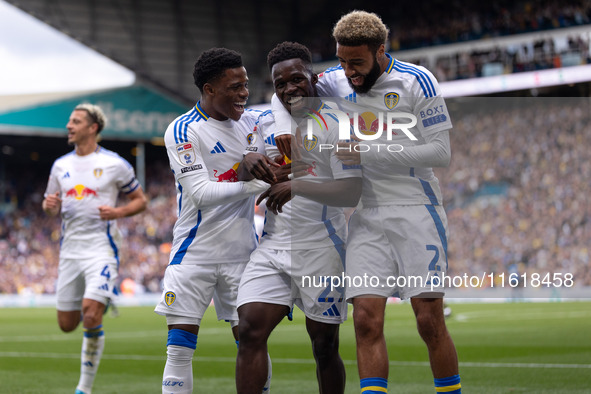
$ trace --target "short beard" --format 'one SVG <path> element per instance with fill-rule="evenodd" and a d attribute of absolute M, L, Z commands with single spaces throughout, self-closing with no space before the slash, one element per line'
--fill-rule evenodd
<path fill-rule="evenodd" d="M 348 83 L 355 92 L 359 94 L 364 94 L 370 91 L 373 86 L 382 73 L 381 68 L 378 61 L 374 58 L 373 65 L 369 73 L 364 76 L 364 81 L 362 85 L 358 86 L 353 85 L 350 79 L 347 78 Z"/>

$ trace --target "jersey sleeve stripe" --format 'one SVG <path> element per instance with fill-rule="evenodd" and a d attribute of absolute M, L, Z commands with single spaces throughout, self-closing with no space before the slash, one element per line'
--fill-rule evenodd
<path fill-rule="evenodd" d="M 415 66 L 407 63 L 406 64 L 402 64 L 402 63 L 393 59 L 393 63 L 396 62 L 396 64 L 401 66 L 402 68 L 411 69 L 417 72 L 422 76 L 423 76 L 425 83 L 429 90 L 432 95 L 431 97 L 435 96 L 436 92 L 430 77 L 429 76 L 426 72 Z"/>
<path fill-rule="evenodd" d="M 181 184 L 179 182 L 178 185 L 179 194 L 178 205 L 178 215 L 176 216 L 180 217 L 182 206 L 182 199 L 183 189 Z"/>
<path fill-rule="evenodd" d="M 337 71 L 342 69 L 342 66 L 340 65 L 332 67 L 331 67 L 327 69 L 323 72 L 323 74 L 327 74 L 332 72 Z"/>
<path fill-rule="evenodd" d="M 419 83 L 424 93 L 427 98 L 435 96 L 435 90 L 431 82 L 429 77 L 422 71 L 416 68 L 402 65 L 400 62 L 396 62 L 393 67 L 396 70 L 400 72 L 407 73 L 414 75 Z"/>
<path fill-rule="evenodd" d="M 181 141 L 183 143 L 188 141 L 187 133 L 188 127 L 189 124 L 195 121 L 200 121 L 198 120 L 203 119 L 201 115 L 199 113 L 195 112 L 193 116 L 192 116 L 190 120 L 182 125 L 183 129 L 183 137 Z"/>
<path fill-rule="evenodd" d="M 184 115 L 177 119 L 174 125 L 174 133 L 175 143 L 177 144 L 181 143 L 180 138 L 180 129 L 184 123 L 192 117 L 196 112 L 196 108 L 193 108 L 192 110 Z"/>

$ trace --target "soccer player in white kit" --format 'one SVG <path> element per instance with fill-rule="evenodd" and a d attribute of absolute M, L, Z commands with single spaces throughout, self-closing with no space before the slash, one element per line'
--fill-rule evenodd
<path fill-rule="evenodd" d="M 252 254 L 239 287 L 238 300 L 239 325 L 241 342 L 237 360 L 237 393 L 242 394 L 258 393 L 265 380 L 267 340 L 272 331 L 296 304 L 304 312 L 308 331 L 317 365 L 319 393 L 344 393 L 345 370 L 338 351 L 339 341 L 339 325 L 346 319 L 347 309 L 343 288 L 335 288 L 320 279 L 341 276 L 344 270 L 346 221 L 342 206 L 356 206 L 361 193 L 361 171 L 359 165 L 347 166 L 330 150 L 321 151 L 321 146 L 338 143 L 338 123 L 334 117 L 319 115 L 325 105 L 316 95 L 314 87 L 318 78 L 313 71 L 310 50 L 299 43 L 283 42 L 269 52 L 267 60 L 276 93 L 284 105 L 299 122 L 301 127 L 305 127 L 308 119 L 312 120 L 312 133 L 300 136 L 303 148 L 299 159 L 306 164 L 305 176 L 275 184 L 258 199 L 268 197 L 266 219 L 260 244 Z M 274 119 L 270 110 L 259 117 L 257 129 L 265 141 L 265 154 L 271 158 L 282 157 L 274 141 Z M 244 161 L 252 160 L 253 165 L 246 166 L 253 175 L 263 173 L 255 164 L 262 163 L 263 170 L 267 162 L 260 158 L 261 150 L 251 148 Z M 304 278 L 314 278 L 315 286 Z"/>
<path fill-rule="evenodd" d="M 363 169 L 363 188 L 360 209 L 351 217 L 347 251 L 347 276 L 352 279 L 347 285 L 346 296 L 354 305 L 353 317 L 356 335 L 358 367 L 362 393 L 387 393 L 388 357 L 383 330 L 386 299 L 392 295 L 411 300 L 419 333 L 427 345 L 436 392 L 461 393 L 461 388 L 456 349 L 445 325 L 443 310 L 443 291 L 439 288 L 432 291 L 430 281 L 447 269 L 447 223 L 438 182 L 431 167 L 447 167 L 451 156 L 448 130 L 452 127 L 448 112 L 435 78 L 425 68 L 393 59 L 384 49 L 389 30 L 377 15 L 361 11 L 354 11 L 340 18 L 333 31 L 340 65 L 321 73 L 317 87 L 320 95 L 338 100 L 338 106 L 352 118 L 362 138 L 371 139 L 382 130 L 382 136 L 375 140 L 339 144 L 338 156 L 347 164 L 361 164 Z M 387 140 L 386 124 L 388 111 L 415 115 L 417 123 L 406 130 L 395 128 L 391 140 Z M 281 130 L 286 130 L 289 120 L 274 97 L 273 110 Z M 365 276 L 376 278 L 377 282 L 354 281 Z M 400 124 L 412 122 L 411 117 L 393 119 Z M 399 280 L 390 284 L 386 282 L 388 277 Z M 411 282 L 411 277 L 420 278 L 419 282 Z"/>
<path fill-rule="evenodd" d="M 116 297 L 121 235 L 117 229 L 115 219 L 137 214 L 146 208 L 147 200 L 130 164 L 117 154 L 97 145 L 97 134 L 104 128 L 106 119 L 100 107 L 89 104 L 79 104 L 73 111 L 68 122 L 68 143 L 75 145 L 75 150 L 57 159 L 52 166 L 42 207 L 47 214 L 54 216 L 61 212 L 62 224 L 57 290 L 57 314 L 59 327 L 65 332 L 72 332 L 79 324 L 82 316 L 84 331 L 81 358 L 81 375 L 76 390 L 76 394 L 90 394 L 104 348 L 105 337 L 102 325 L 102 316 L 110 300 Z M 115 207 L 120 191 L 131 200 L 125 205 Z"/>
<path fill-rule="evenodd" d="M 202 53 L 195 63 L 194 80 L 202 95 L 201 100 L 189 111 L 172 122 L 166 130 L 165 139 L 170 166 L 174 174 L 177 192 L 178 218 L 173 230 L 173 243 L 168 266 L 165 272 L 162 297 L 155 310 L 159 314 L 166 316 L 168 326 L 167 359 L 163 374 L 162 393 L 193 393 L 192 361 L 202 318 L 213 297 L 218 319 L 229 321 L 238 344 L 236 301 L 239 282 L 246 264 L 257 243 L 254 227 L 254 196 L 270 187 L 262 181 L 239 182 L 237 172 L 245 148 L 253 141 L 263 148 L 262 141 L 252 132 L 259 112 L 244 110 L 248 97 L 248 78 L 239 53 L 225 48 L 213 48 Z"/>

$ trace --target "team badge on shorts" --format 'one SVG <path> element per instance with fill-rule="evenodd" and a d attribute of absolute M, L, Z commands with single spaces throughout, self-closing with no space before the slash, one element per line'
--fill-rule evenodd
<path fill-rule="evenodd" d="M 186 165 L 190 165 L 194 164 L 195 160 L 195 155 L 194 150 L 191 143 L 183 143 L 185 144 L 181 144 L 177 145 L 176 150 L 177 148 L 177 153 L 182 164 Z"/>
<path fill-rule="evenodd" d="M 165 293 L 164 299 L 167 306 L 171 306 L 175 301 L 176 300 L 176 296 L 174 292 L 170 291 L 169 291 Z"/>
<path fill-rule="evenodd" d="M 303 140 L 303 144 L 305 149 L 309 152 L 314 149 L 317 144 L 318 141 L 318 137 L 314 135 L 312 135 L 312 139 L 308 138 L 308 135 L 306 135 Z"/>
<path fill-rule="evenodd" d="M 392 109 L 398 104 L 399 100 L 399 94 L 394 92 L 390 92 L 384 95 L 384 102 L 386 106 L 388 109 Z"/>

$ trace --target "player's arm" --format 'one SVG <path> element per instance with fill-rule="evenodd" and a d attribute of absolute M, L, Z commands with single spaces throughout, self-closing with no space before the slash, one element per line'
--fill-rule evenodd
<path fill-rule="evenodd" d="M 325 205 L 344 207 L 356 207 L 361 195 L 361 178 L 346 178 L 320 183 L 312 182 L 301 180 L 294 180 L 275 184 L 259 196 L 257 201 L 257 205 L 267 198 L 266 207 L 275 214 L 282 213 L 282 207 L 296 195 L 301 196 Z"/>
<path fill-rule="evenodd" d="M 361 194 L 361 178 L 357 177 L 338 179 L 331 181 L 319 183 L 311 182 L 297 179 L 292 181 L 292 193 L 309 199 L 325 205 L 341 207 L 354 207 L 358 204 Z"/>
<path fill-rule="evenodd" d="M 51 216 L 55 216 L 60 213 L 62 201 L 60 197 L 60 186 L 57 180 L 58 178 L 55 173 L 56 169 L 55 162 L 50 171 L 49 179 L 42 203 L 42 208 L 45 213 Z"/>
<path fill-rule="evenodd" d="M 101 220 L 114 220 L 116 219 L 135 215 L 145 210 L 147 207 L 148 200 L 144 193 L 142 187 L 138 184 L 136 189 L 126 194 L 129 200 L 127 204 L 120 206 L 114 207 L 103 205 L 98 207 Z"/>
<path fill-rule="evenodd" d="M 204 207 L 221 205 L 241 200 L 248 197 L 259 193 L 267 189 L 270 185 L 263 181 L 255 179 L 250 181 L 226 182 L 219 182 L 211 181 L 206 169 L 203 171 L 197 171 L 189 176 L 184 176 L 178 180 L 184 192 L 188 193 L 194 201 L 197 206 Z"/>
<path fill-rule="evenodd" d="M 405 147 L 401 150 L 397 147 L 389 146 L 397 149 L 389 149 L 388 145 L 384 144 L 378 147 L 369 143 L 370 149 L 361 149 L 355 147 L 364 142 L 342 142 L 338 144 L 337 157 L 342 160 L 344 164 L 348 165 L 365 164 L 379 162 L 420 168 L 447 167 L 451 159 L 451 151 L 449 135 L 449 130 L 443 131 L 431 134 L 425 137 L 425 144 Z"/>
<path fill-rule="evenodd" d="M 299 150 L 302 146 L 299 138 L 292 134 L 293 129 L 296 133 L 300 132 L 290 114 L 274 93 L 271 100 L 272 111 L 275 121 L 275 141 L 280 153 L 292 160 L 297 160 L 301 159 L 301 154 Z"/>

